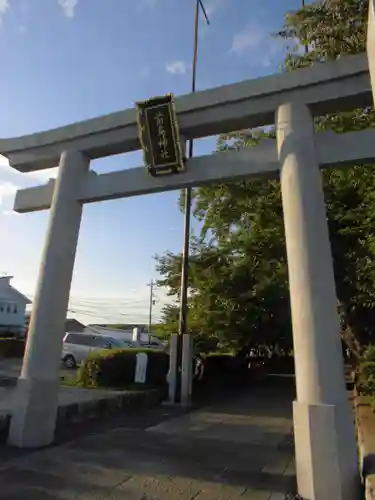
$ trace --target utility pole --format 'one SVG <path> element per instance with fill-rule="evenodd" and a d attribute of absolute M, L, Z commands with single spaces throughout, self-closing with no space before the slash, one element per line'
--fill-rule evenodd
<path fill-rule="evenodd" d="M 305 54 L 308 54 L 309 51 L 308 46 L 306 43 L 305 48 Z M 305 8 L 306 4 L 305 0 L 302 0 L 302 8 Z M 305 35 L 306 37 L 306 34 Z"/>
<path fill-rule="evenodd" d="M 148 285 L 150 288 L 149 308 L 149 313 L 148 332 L 148 342 L 150 345 L 151 341 L 151 337 L 152 319 L 152 308 L 155 303 L 154 299 L 153 290 L 154 292 L 154 287 L 156 284 L 152 279 L 151 281 Z"/>
<path fill-rule="evenodd" d="M 182 258 L 181 281 L 179 329 L 177 352 L 177 372 L 176 395 L 176 402 L 178 402 L 180 397 L 181 377 L 180 369 L 182 360 L 182 339 L 187 330 L 187 299 L 188 281 L 189 259 L 190 217 L 191 219 L 191 187 L 185 189 L 184 212 L 184 236 Z M 199 35 L 199 13 L 201 9 L 208 25 L 210 23 L 202 0 L 196 0 L 194 28 L 193 66 L 192 67 L 192 93 L 196 92 L 196 75 Z M 189 139 L 188 159 L 193 157 L 193 140 Z"/>

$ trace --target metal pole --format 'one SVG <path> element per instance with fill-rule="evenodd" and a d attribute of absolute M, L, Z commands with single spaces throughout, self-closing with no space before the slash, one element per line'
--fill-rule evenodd
<path fill-rule="evenodd" d="M 154 283 L 152 279 L 149 285 L 150 287 L 149 312 L 149 316 L 148 329 L 148 342 L 150 345 L 151 341 L 151 332 L 152 320 L 152 316 L 153 296 L 153 289 Z"/>
<path fill-rule="evenodd" d="M 181 377 L 181 372 L 180 370 L 182 358 L 182 339 L 187 330 L 187 301 L 188 279 L 189 257 L 190 220 L 191 218 L 191 198 L 192 192 L 190 187 L 185 190 L 184 211 L 184 239 L 182 257 L 181 284 L 180 305 L 179 330 L 177 352 L 177 372 L 176 395 L 176 402 L 180 401 Z M 202 0 L 196 0 L 194 28 L 194 45 L 193 54 L 192 77 L 192 92 L 194 93 L 196 89 L 196 74 L 198 49 L 199 15 L 199 9 L 201 8 L 208 25 L 210 23 L 205 9 Z M 193 154 L 193 140 L 189 140 L 188 158 L 192 158 Z"/>
<path fill-rule="evenodd" d="M 307 53 L 309 52 L 308 45 L 305 45 L 305 54 L 309 54 Z M 302 0 L 302 8 L 305 8 L 306 4 L 305 5 L 305 0 Z"/>

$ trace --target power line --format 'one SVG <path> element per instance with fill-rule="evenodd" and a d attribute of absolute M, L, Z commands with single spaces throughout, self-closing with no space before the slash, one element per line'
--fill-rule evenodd
<path fill-rule="evenodd" d="M 120 310 L 124 308 L 130 308 L 136 310 L 146 309 L 146 304 L 150 305 L 149 304 L 149 298 L 145 297 L 144 299 L 140 299 L 135 301 L 127 302 L 121 302 L 113 304 L 109 304 L 92 302 L 88 302 L 72 300 L 69 302 L 69 306 L 73 308 L 82 308 L 94 310 L 103 310 L 110 313 L 115 310 Z M 153 305 L 157 304 L 159 307 L 168 304 L 170 301 L 170 298 L 158 297 L 155 290 L 155 283 L 153 283 Z"/>
<path fill-rule="evenodd" d="M 147 324 L 147 313 L 139 315 L 123 315 L 126 317 L 118 317 L 118 315 L 104 315 L 100 313 L 96 313 L 94 312 L 81 310 L 77 309 L 69 308 L 67 312 L 74 316 L 82 316 L 90 318 L 94 318 L 100 320 L 113 323 L 121 323 L 125 320 L 127 323 L 136 324 L 138 323 L 143 324 Z M 159 314 L 153 317 L 155 321 L 161 321 L 161 317 Z"/>
<path fill-rule="evenodd" d="M 73 297 L 70 299 L 72 302 L 86 304 L 107 305 L 115 305 L 127 303 L 136 303 L 144 301 L 144 297 L 140 298 L 128 299 L 127 298 L 121 299 L 102 299 L 98 300 L 93 298 L 94 299 L 88 300 L 90 299 L 77 299 Z"/>

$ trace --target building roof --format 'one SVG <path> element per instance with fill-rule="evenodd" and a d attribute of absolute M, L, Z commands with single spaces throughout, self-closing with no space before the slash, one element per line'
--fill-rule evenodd
<path fill-rule="evenodd" d="M 86 327 L 82 323 L 77 320 L 73 318 L 67 318 L 65 324 L 65 331 L 68 332 L 82 332 L 84 331 Z M 28 324 L 31 318 L 31 311 L 27 312 L 26 311 L 25 317 L 26 315 L 26 321 Z"/>
<path fill-rule="evenodd" d="M 14 287 L 10 284 L 10 280 L 14 277 L 10 276 L 4 276 L 0 277 L 0 284 L 4 284 L 4 281 L 7 288 L 3 289 L 6 293 L 6 297 L 1 297 L 2 290 L 0 288 L 0 298 L 9 299 L 11 300 L 22 301 L 26 304 L 31 304 L 32 302 L 30 299 L 20 292 Z"/>
<path fill-rule="evenodd" d="M 84 325 L 77 320 L 73 318 L 67 318 L 66 321 L 65 326 L 66 332 L 80 332 L 84 331 L 85 327 Z"/>
<path fill-rule="evenodd" d="M 94 328 L 96 327 L 101 328 L 107 328 L 113 330 L 128 331 L 132 331 L 135 327 L 140 328 L 142 332 L 143 331 L 148 330 L 148 326 L 144 324 L 122 324 L 116 323 L 118 324 L 90 324 L 86 326 Z"/>

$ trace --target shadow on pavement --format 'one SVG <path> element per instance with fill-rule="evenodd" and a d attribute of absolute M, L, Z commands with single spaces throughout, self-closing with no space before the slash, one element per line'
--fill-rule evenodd
<path fill-rule="evenodd" d="M 291 417 L 294 388 L 292 384 L 273 379 L 263 384 L 236 391 L 201 393 L 194 408 L 188 412 L 175 407 L 160 406 L 152 410 L 122 413 L 105 420 L 73 424 L 68 428 L 58 430 L 55 445 L 46 449 L 25 452 L 6 447 L 0 448 L 0 499 L 40 500 L 75 498 L 138 500 L 145 499 L 201 500 L 211 498 L 216 500 L 243 499 L 272 500 L 271 492 L 280 494 L 295 490 L 293 441 L 291 431 Z"/>

